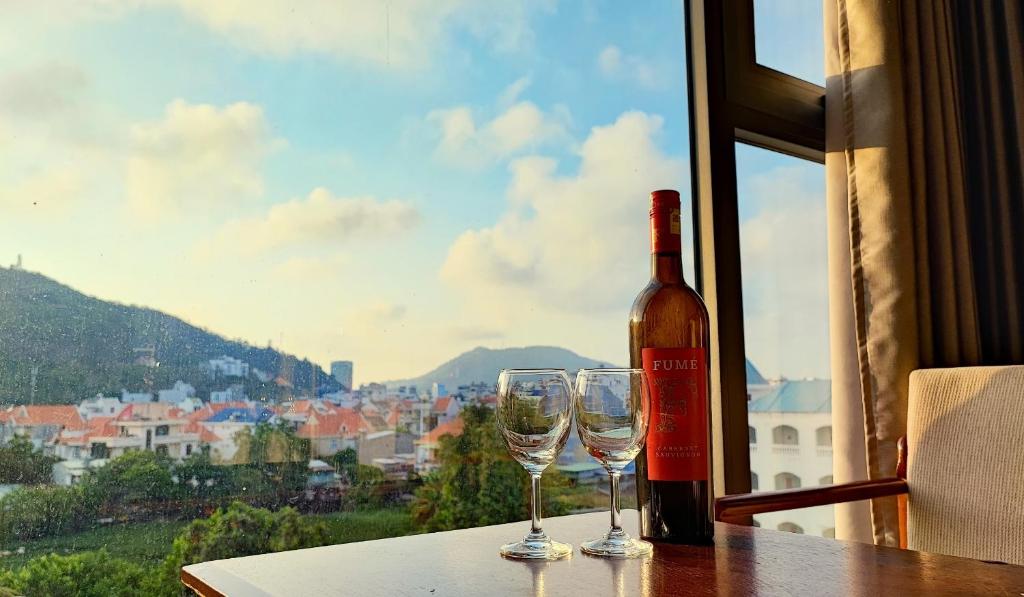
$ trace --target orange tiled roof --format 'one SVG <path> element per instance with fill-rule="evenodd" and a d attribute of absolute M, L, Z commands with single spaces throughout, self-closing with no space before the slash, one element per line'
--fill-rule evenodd
<path fill-rule="evenodd" d="M 443 397 L 437 399 L 434 404 L 432 409 L 434 413 L 445 413 L 447 410 L 451 401 L 451 397 Z"/>
<path fill-rule="evenodd" d="M 7 420 L 18 426 L 34 426 L 53 425 L 68 429 L 83 429 L 85 424 L 76 407 L 69 405 L 45 405 L 41 406 L 33 405 L 22 405 L 15 408 L 7 413 Z"/>
<path fill-rule="evenodd" d="M 56 443 L 67 445 L 86 445 L 94 437 L 112 437 L 117 435 L 117 428 L 115 424 L 116 417 L 95 417 L 84 422 L 84 427 L 80 429 L 64 429 L 55 439 Z"/>
<path fill-rule="evenodd" d="M 184 428 L 184 433 L 198 433 L 200 443 L 205 443 L 207 444 L 221 441 L 221 438 L 207 427 L 198 421 L 190 421 Z"/>
<path fill-rule="evenodd" d="M 394 428 L 398 426 L 399 422 L 400 413 L 398 408 L 394 408 L 389 411 L 386 420 L 386 422 L 389 428 Z"/>
<path fill-rule="evenodd" d="M 299 429 L 296 435 L 301 438 L 328 437 L 343 437 L 355 435 L 362 431 L 370 431 L 369 425 L 354 409 L 338 408 L 326 413 L 312 413 L 309 419 Z"/>
<path fill-rule="evenodd" d="M 435 444 L 439 441 L 440 437 L 447 434 L 457 436 L 462 434 L 464 427 L 464 422 L 461 416 L 451 421 L 446 422 L 439 425 L 416 441 L 417 444 Z"/>

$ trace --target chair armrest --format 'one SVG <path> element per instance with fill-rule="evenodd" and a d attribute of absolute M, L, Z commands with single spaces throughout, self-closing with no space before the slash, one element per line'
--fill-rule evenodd
<path fill-rule="evenodd" d="M 741 523 L 746 517 L 756 514 L 863 500 L 904 494 L 908 493 L 907 481 L 896 477 L 875 480 L 861 481 L 828 486 L 777 491 L 729 495 L 717 499 L 715 503 L 716 520 L 723 522 Z"/>

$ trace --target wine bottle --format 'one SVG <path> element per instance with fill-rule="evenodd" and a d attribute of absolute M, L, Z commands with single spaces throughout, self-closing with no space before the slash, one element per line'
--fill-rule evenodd
<path fill-rule="evenodd" d="M 641 535 L 645 539 L 672 543 L 705 544 L 712 542 L 714 532 L 710 429 L 709 365 L 707 351 L 709 340 L 709 319 L 707 310 L 700 296 L 684 281 L 681 258 L 679 193 L 670 189 L 651 192 L 651 280 L 634 301 L 629 320 L 631 366 L 646 370 L 651 392 L 651 416 L 646 448 L 636 457 L 636 483 Z"/>

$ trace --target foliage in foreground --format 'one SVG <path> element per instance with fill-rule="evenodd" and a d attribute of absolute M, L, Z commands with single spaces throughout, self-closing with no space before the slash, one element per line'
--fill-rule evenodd
<path fill-rule="evenodd" d="M 440 467 L 417 492 L 412 508 L 413 517 L 424 531 L 437 531 L 496 524 L 528 519 L 530 502 L 530 480 L 522 466 L 511 458 L 496 426 L 494 411 L 484 406 L 468 406 L 461 411 L 465 429 L 458 438 L 448 435 L 441 437 L 438 453 Z M 555 516 L 567 513 L 571 505 L 569 499 L 572 491 L 566 478 L 552 466 L 542 476 L 541 498 L 544 515 Z"/>
<path fill-rule="evenodd" d="M 150 569 L 122 559 L 113 557 L 101 550 L 66 556 L 48 555 L 33 559 L 16 572 L 5 571 L 0 576 L 0 595 L 24 595 L 28 597 L 128 597 L 138 595 L 149 595 L 158 592 L 157 579 Z"/>
<path fill-rule="evenodd" d="M 328 539 L 328 528 L 322 521 L 309 517 L 304 517 L 291 507 L 274 512 L 260 508 L 254 508 L 239 502 L 235 502 L 225 509 L 219 509 L 208 518 L 193 521 L 175 540 L 161 570 L 163 594 L 172 595 L 177 594 L 179 573 L 182 566 L 205 561 L 320 546 L 326 544 Z"/>

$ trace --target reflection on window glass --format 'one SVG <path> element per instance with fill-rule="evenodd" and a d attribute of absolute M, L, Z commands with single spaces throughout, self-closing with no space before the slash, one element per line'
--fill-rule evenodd
<path fill-rule="evenodd" d="M 823 4 L 820 0 L 754 0 L 755 48 L 757 62 L 763 65 L 819 85 L 824 85 Z"/>
<path fill-rule="evenodd" d="M 827 249 L 823 169 L 822 165 L 738 143 L 737 156 L 745 338 L 747 355 L 748 417 L 751 435 L 767 439 L 759 445 L 750 445 L 751 471 L 761 479 L 774 479 L 761 489 L 787 489 L 831 482 L 832 465 L 831 390 L 829 368 Z M 795 524 L 810 534 L 822 535 L 835 525 L 831 506 L 758 516 L 764 526 L 777 528 L 782 524 Z"/>
<path fill-rule="evenodd" d="M 480 3 L 281 2 L 137 2 L 100 9 L 96 2 L 38 1 L 6 4 L 0 26 L 0 418 L 0 538 L 25 552 L 0 560 L 0 568 L 19 569 L 47 552 L 61 553 L 59 566 L 108 570 L 148 595 L 176 586 L 176 566 L 209 558 L 527 519 L 528 478 L 502 446 L 493 422 L 494 384 L 499 368 L 623 365 L 628 361 L 625 320 L 634 297 L 649 278 L 648 191 L 678 187 L 689 213 L 682 20 L 680 3 L 622 4 Z M 574 439 L 543 478 L 546 516 L 605 506 L 607 475 Z M 468 460 L 451 437 L 473 437 Z M 240 525 L 254 529 L 243 538 L 217 530 Z M 685 271 L 694 275 L 687 220 Z M 191 539 L 172 553 L 173 539 L 188 533 Z M 194 523 L 212 516 L 229 525 Z"/>

